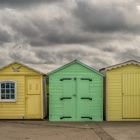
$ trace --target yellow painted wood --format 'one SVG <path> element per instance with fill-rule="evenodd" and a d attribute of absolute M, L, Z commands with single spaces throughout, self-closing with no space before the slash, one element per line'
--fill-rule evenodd
<path fill-rule="evenodd" d="M 4 102 L 0 101 L 0 119 L 42 119 L 46 114 L 43 113 L 43 89 L 43 78 L 44 76 L 40 73 L 21 64 L 16 63 L 11 65 L 10 65 L 0 70 L 0 81 L 3 81 L 12 80 L 16 82 L 16 101 L 14 102 Z M 19 68 L 19 70 L 17 71 L 13 68 Z"/>
<path fill-rule="evenodd" d="M 139 109 L 140 103 L 140 80 L 140 66 L 138 66 L 131 64 L 132 65 L 127 65 L 122 67 L 110 70 L 106 72 L 106 119 L 109 121 L 134 120 L 140 120 L 140 107 Z"/>
<path fill-rule="evenodd" d="M 20 64 L 16 63 L 9 65 L 8 66 L 3 68 L 3 69 L 0 70 L 0 75 L 22 75 L 20 74 L 26 75 L 24 74 L 29 75 L 40 75 L 40 73 L 36 71 L 34 71 L 34 70 Z M 19 72 L 16 72 L 17 69 Z"/>
<path fill-rule="evenodd" d="M 26 78 L 27 82 L 26 81 L 27 87 L 26 102 L 26 117 L 29 118 L 40 118 L 41 116 L 41 109 L 40 90 L 41 89 L 40 85 L 41 87 L 40 82 L 40 77 L 35 77 L 35 76 L 33 77 L 28 77 Z"/>
<path fill-rule="evenodd" d="M 129 119 L 129 118 L 131 119 L 132 117 L 132 119 L 136 118 L 140 118 L 140 107 L 139 109 L 140 105 L 140 73 L 126 73 L 128 74 L 123 74 L 122 81 L 123 79 L 123 94 L 122 92 L 123 96 L 123 118 Z"/>

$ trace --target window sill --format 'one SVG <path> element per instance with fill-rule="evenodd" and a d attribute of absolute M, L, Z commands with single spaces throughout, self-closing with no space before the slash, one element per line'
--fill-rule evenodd
<path fill-rule="evenodd" d="M 16 100 L 0 100 L 0 104 L 2 102 L 16 102 Z"/>

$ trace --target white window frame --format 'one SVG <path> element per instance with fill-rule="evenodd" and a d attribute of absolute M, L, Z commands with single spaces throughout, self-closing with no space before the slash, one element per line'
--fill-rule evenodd
<path fill-rule="evenodd" d="M 16 81 L 10 80 L 3 80 L 5 81 L 0 81 L 0 102 L 16 102 Z M 14 83 L 15 85 L 15 99 L 1 99 L 1 84 L 3 83 Z"/>

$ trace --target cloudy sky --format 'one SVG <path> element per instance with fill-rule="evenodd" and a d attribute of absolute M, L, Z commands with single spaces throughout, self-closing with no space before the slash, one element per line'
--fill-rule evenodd
<path fill-rule="evenodd" d="M 3 65 L 12 61 L 19 61 L 24 63 L 39 64 L 47 64 L 50 68 L 59 66 L 64 64 L 75 59 L 78 59 L 85 63 L 95 67 L 100 68 L 117 63 L 131 59 L 135 59 L 140 61 L 140 2 L 137 0 L 68 0 L 0 0 L 0 65 Z"/>

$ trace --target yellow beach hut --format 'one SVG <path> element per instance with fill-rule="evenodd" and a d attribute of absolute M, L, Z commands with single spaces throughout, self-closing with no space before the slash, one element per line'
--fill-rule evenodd
<path fill-rule="evenodd" d="M 42 119 L 45 117 L 46 113 L 46 96 L 45 85 L 46 78 L 45 74 L 38 71 L 26 65 L 16 62 L 15 62 L 1 68 L 0 71 L 0 119 Z"/>
<path fill-rule="evenodd" d="M 105 68 L 99 70 L 106 73 L 106 120 L 111 121 L 117 121 L 140 120 L 140 62 L 133 60 L 132 60 L 119 64 Z"/>

